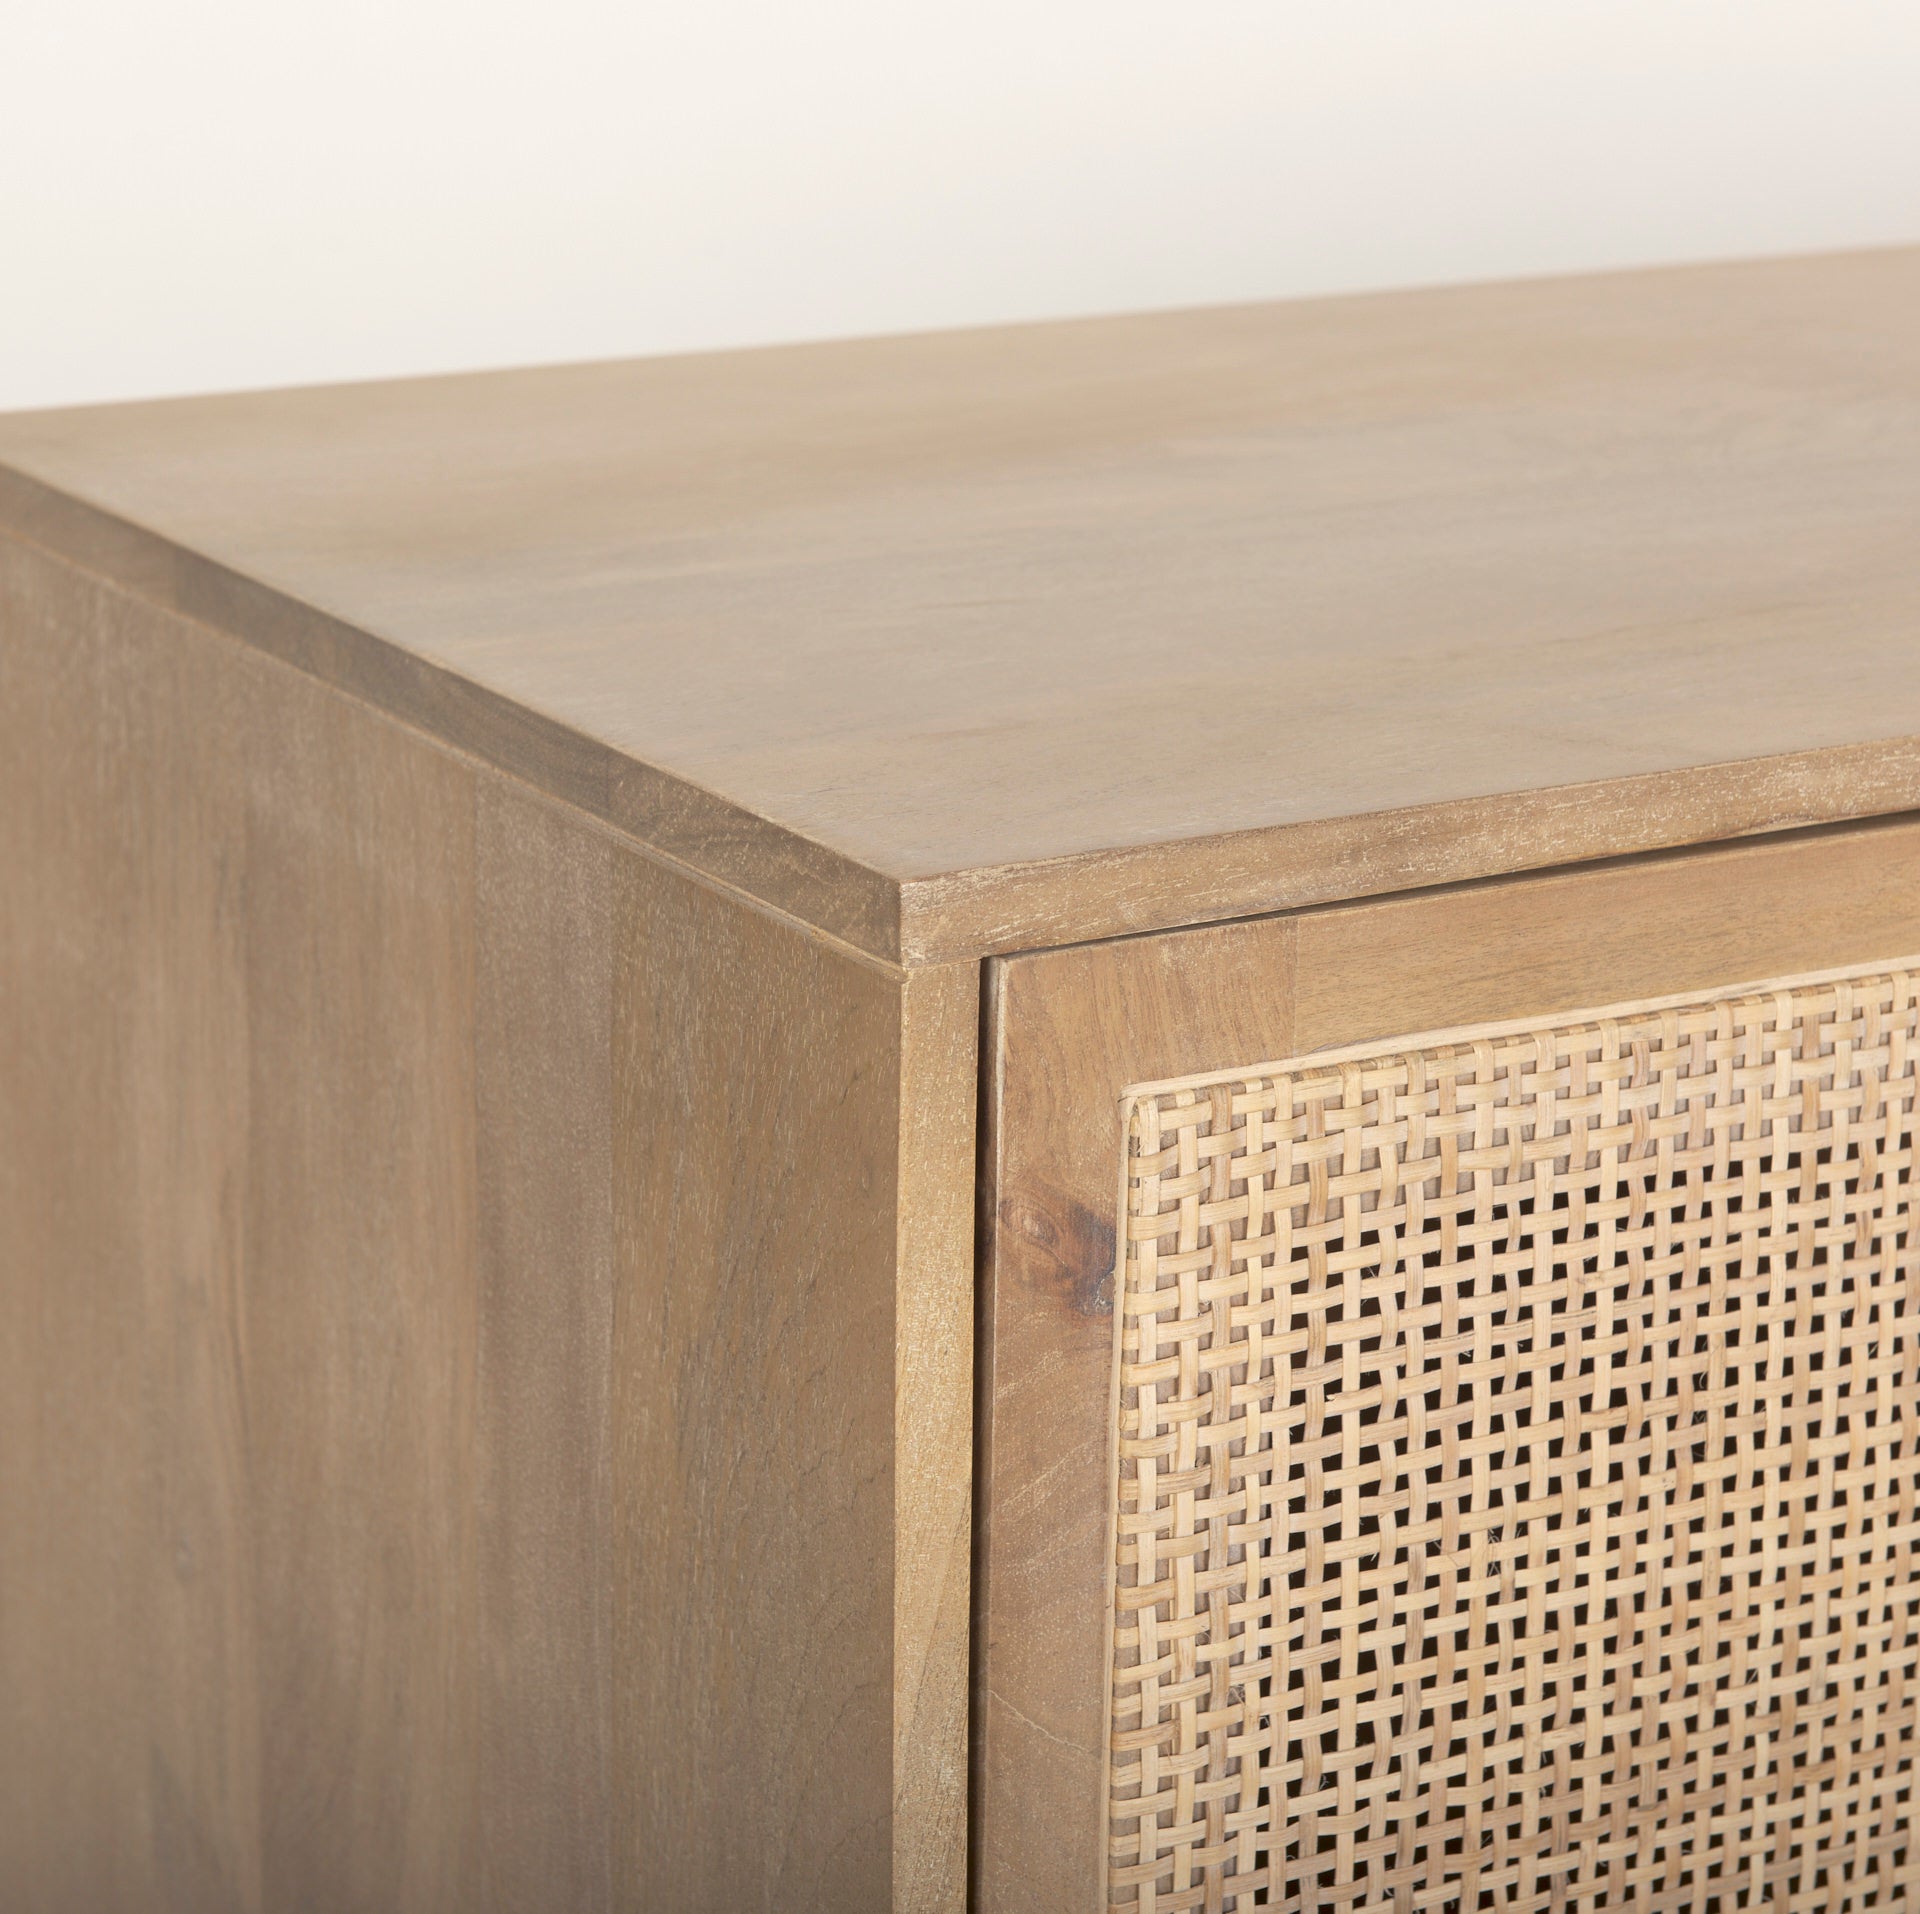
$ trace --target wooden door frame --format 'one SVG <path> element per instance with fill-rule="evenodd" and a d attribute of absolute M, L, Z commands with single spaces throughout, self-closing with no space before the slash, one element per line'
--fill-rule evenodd
<path fill-rule="evenodd" d="M 1909 816 L 1369 900 L 1299 913 L 991 959 L 982 991 L 972 1829 L 973 1902 L 978 1914 L 1097 1914 L 1106 1826 L 1106 1640 L 1110 1620 L 1113 1321 L 1122 1095 L 1130 1086 L 1450 1026 L 1579 1011 L 1620 1001 L 1708 989 L 1920 953 L 1920 822 Z"/>

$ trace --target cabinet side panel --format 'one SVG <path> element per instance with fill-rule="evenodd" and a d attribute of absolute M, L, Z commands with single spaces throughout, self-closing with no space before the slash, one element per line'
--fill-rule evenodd
<path fill-rule="evenodd" d="M 257 1667 L 252 1622 L 240 1248 L 248 1153 L 239 685 L 202 653 L 168 647 L 139 609 L 0 539 L 0 1884 L 0 1899 L 23 1914 L 260 1906 Z"/>
<path fill-rule="evenodd" d="M 4 553 L 5 780 L 4 1217 L 7 1430 L 0 1647 L 9 1679 L 0 1730 L 0 1870 L 25 1906 L 101 1910 L 176 1906 L 422 1909 L 468 1905 L 474 1807 L 472 774 L 445 753 L 336 694 L 16 546 Z"/>
<path fill-rule="evenodd" d="M 953 1908 L 963 1887 L 970 1216 L 977 976 L 970 967 L 904 980 L 653 865 L 589 823 L 273 662 L 23 548 L 0 544 L 0 1873 L 10 1908 L 71 1909 Z"/>
<path fill-rule="evenodd" d="M 610 1904 L 612 1630 L 609 1388 L 612 1326 L 611 1021 L 612 846 L 605 833 L 523 787 L 487 774 L 480 780 L 476 824 L 478 937 L 476 994 L 479 1590 L 479 1906 L 489 1914 L 603 1914 Z"/>
<path fill-rule="evenodd" d="M 248 1123 L 241 1323 L 260 1686 L 263 1879 L 268 1907 L 451 1909 L 469 1905 L 474 1826 L 475 1414 L 472 774 L 440 749 L 285 670 L 248 663 L 260 677 L 248 716 L 244 910 Z"/>
<path fill-rule="evenodd" d="M 888 1906 L 891 1876 L 895 1274 L 901 1001 L 898 980 L 623 851 L 615 878 L 614 1700 L 617 1905 L 638 1910 L 855 1914 Z"/>

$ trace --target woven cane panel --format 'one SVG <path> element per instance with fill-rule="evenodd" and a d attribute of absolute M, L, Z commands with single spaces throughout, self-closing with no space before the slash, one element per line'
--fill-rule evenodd
<path fill-rule="evenodd" d="M 1109 1902 L 1133 1909 L 1685 1909 L 1886 1907 L 1920 1890 L 1912 1833 L 1920 1593 L 1916 1559 L 1917 1261 L 1910 1240 L 1918 978 L 1884 971 L 1717 1000 L 1629 1007 L 1576 1024 L 1458 1033 L 1400 1049 L 1139 1091 L 1131 1100 L 1120 1350 Z"/>

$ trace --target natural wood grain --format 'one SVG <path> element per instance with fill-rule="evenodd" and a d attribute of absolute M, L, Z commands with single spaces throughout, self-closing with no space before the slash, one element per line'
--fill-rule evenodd
<path fill-rule="evenodd" d="M 611 1064 L 613 844 L 565 809 L 501 780 L 483 781 L 477 796 L 476 985 L 479 1583 L 477 1905 L 491 1914 L 602 1913 L 612 1905 L 612 1448 L 610 1378 L 613 1307 L 612 1106 Z"/>
<path fill-rule="evenodd" d="M 928 963 L 1920 806 L 1920 250 L 1916 249 L 37 415 L 0 421 L 0 523 L 310 670 L 609 820 L 663 853 L 888 959 Z"/>
<path fill-rule="evenodd" d="M 973 1441 L 975 1133 L 980 1005 L 979 966 L 959 964 L 909 973 L 902 987 L 895 1354 L 894 1787 L 893 1904 L 896 1914 L 962 1914 L 966 1884 Z"/>
<path fill-rule="evenodd" d="M 1222 920 L 1601 859 L 1618 853 L 1650 852 L 1920 808 L 1920 749 L 1905 738 L 1758 760 L 1445 803 L 1096 854 L 989 874 L 967 874 L 902 888 L 900 945 L 913 962 L 960 945 L 986 952 L 1152 931 L 1166 925 L 1166 897 L 1177 888 L 1187 918 Z M 1710 708 L 1710 686 L 1688 694 L 1691 709 Z M 1803 669 L 1805 660 L 1782 654 L 1783 671 Z"/>
<path fill-rule="evenodd" d="M 1190 961 L 1192 937 L 1129 940 L 1000 960 L 991 966 L 984 1212 L 981 1577 L 975 1677 L 976 1877 L 980 1908 L 995 1914 L 1066 1914 L 1094 1905 L 1104 1827 L 1104 1636 L 1110 1431 L 1105 1381 L 1113 1359 L 1112 1297 L 1120 1140 L 1118 1095 L 1149 1055 L 1176 1069 L 1226 1066 L 1175 1062 L 1290 1047 L 1294 922 L 1274 919 L 1210 930 L 1202 961 Z"/>
<path fill-rule="evenodd" d="M 45 1905 L 439 1907 L 460 1904 L 471 1829 L 473 1591 L 471 1185 L 472 772 L 424 740 L 14 548 L 4 558 L 5 654 L 22 838 L 8 844 L 8 1003 L 32 1021 L 5 1102 L 22 1135 L 50 1125 L 58 1161 L 8 1193 L 7 1316 L 35 1325 L 34 1367 L 14 1380 L 36 1414 L 31 1515 L 7 1550 L 25 1589 L 7 1608 L 6 1655 L 36 1670 L 21 1692 L 43 1699 L 48 1731 L 10 1721 L 5 1760 L 25 1764 L 1 1874 L 45 1885 Z"/>
<path fill-rule="evenodd" d="M 1300 916 L 1294 1042 L 1301 1052 L 1397 1033 L 1571 1010 L 1593 1003 L 1669 994 L 1901 955 L 1909 950 L 1920 919 L 1920 822 L 1901 820 L 1613 866 L 1361 904 Z"/>
<path fill-rule="evenodd" d="M 454 1910 L 472 1899 L 466 1868 L 475 1848 L 476 1642 L 473 979 L 473 773 L 430 744 L 302 681 L 277 673 L 241 720 L 250 742 L 243 888 L 247 1050 L 247 1169 L 239 1221 L 245 1309 L 237 1328 L 246 1383 L 249 1532 L 259 1687 L 263 1893 L 268 1905 Z M 160 1096 L 179 1072 L 155 1071 L 147 1081 Z"/>
<path fill-rule="evenodd" d="M 988 1373 L 984 1390 L 976 1801 L 980 1914 L 1096 1908 L 1103 1806 L 1108 1475 L 1113 1359 L 1111 1297 L 1122 1087 L 1421 1030 L 1555 1012 L 1900 956 L 1920 947 L 1920 822 L 1897 821 L 1531 878 L 1516 878 L 1264 920 L 998 960 L 989 966 L 988 1190 L 995 1214 L 982 1273 Z"/>
<path fill-rule="evenodd" d="M 0 1884 L 0 1900 L 24 1914 L 86 1909 L 253 1910 L 262 1907 L 259 1686 L 253 1608 L 239 1220 L 248 1170 L 244 923 L 235 903 L 246 851 L 239 809 L 242 697 L 191 652 L 152 656 L 149 615 L 0 541 Z"/>
<path fill-rule="evenodd" d="M 0 1901 L 39 1914 L 136 1910 L 765 1908 L 956 1914 L 963 1901 L 976 967 L 903 973 L 651 859 L 601 824 L 255 652 L 0 537 L 0 1858 Z"/>
<path fill-rule="evenodd" d="M 614 1078 L 617 1289 L 614 1333 L 616 1880 L 620 1906 L 690 1910 L 955 1909 L 965 1876 L 954 1834 L 962 1819 L 964 1682 L 969 1238 L 963 1180 L 971 1168 L 971 971 L 926 977 L 906 1003 L 900 979 L 628 853 L 616 869 Z"/>

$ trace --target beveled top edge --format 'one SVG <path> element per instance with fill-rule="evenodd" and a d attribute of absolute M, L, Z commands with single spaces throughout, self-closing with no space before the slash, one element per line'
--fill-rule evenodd
<path fill-rule="evenodd" d="M 0 462 L 0 536 L 28 543 L 120 590 L 269 655 L 597 819 L 654 854 L 887 965 L 901 964 L 900 887 L 895 880 L 741 808 L 701 786 L 625 757 L 599 740 L 341 620 Z"/>

